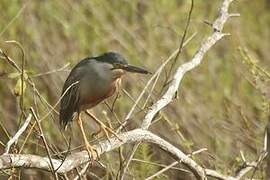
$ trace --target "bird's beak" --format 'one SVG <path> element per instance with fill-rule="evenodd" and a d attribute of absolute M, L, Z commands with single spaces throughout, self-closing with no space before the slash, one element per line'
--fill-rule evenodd
<path fill-rule="evenodd" d="M 152 73 L 142 68 L 131 65 L 125 65 L 125 66 L 121 68 L 124 70 L 130 72 L 137 73 L 146 74 L 150 74 Z"/>

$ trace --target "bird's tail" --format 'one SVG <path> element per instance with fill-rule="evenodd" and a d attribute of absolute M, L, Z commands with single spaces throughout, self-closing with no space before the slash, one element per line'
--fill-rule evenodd
<path fill-rule="evenodd" d="M 61 109 L 60 108 L 60 113 L 59 117 L 61 129 L 62 127 L 65 131 L 66 129 L 68 124 L 73 121 L 74 118 L 76 117 L 77 113 L 72 111 L 68 111 Z"/>

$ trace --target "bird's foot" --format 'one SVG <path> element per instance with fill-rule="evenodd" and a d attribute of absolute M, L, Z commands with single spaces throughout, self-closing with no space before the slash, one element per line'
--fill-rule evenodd
<path fill-rule="evenodd" d="M 95 149 L 97 148 L 92 147 L 89 143 L 86 143 L 85 146 L 88 153 L 90 160 L 91 158 L 91 163 L 92 163 L 100 158 L 99 157 L 97 150 Z"/>

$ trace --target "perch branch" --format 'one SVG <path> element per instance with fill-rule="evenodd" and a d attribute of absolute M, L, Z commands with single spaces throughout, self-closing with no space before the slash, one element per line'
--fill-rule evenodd
<path fill-rule="evenodd" d="M 119 135 L 122 141 L 120 141 L 116 138 L 113 137 L 108 140 L 105 140 L 95 145 L 98 154 L 101 155 L 112 150 L 121 146 L 128 143 L 140 142 L 140 141 L 152 143 L 157 145 L 168 153 L 177 160 L 181 161 L 185 165 L 193 172 L 195 172 L 198 174 L 203 173 L 204 170 L 194 161 L 177 148 L 168 142 L 154 134 L 146 130 L 136 129 L 131 131 L 120 134 Z M 47 157 L 43 157 L 35 155 L 27 154 L 6 154 L 0 156 L 0 169 L 6 169 L 15 167 L 36 168 L 45 170 L 50 171 L 51 169 L 50 159 Z M 66 159 L 62 165 L 62 160 L 56 159 L 51 159 L 54 168 L 61 166 L 57 171 L 57 173 L 65 173 L 73 169 L 78 166 L 88 162 L 89 161 L 89 157 L 86 151 L 82 151 L 80 152 L 74 153 L 66 157 Z"/>
<path fill-rule="evenodd" d="M 187 155 L 186 155 L 180 150 L 168 142 L 156 135 L 146 130 L 139 129 L 135 129 L 118 135 L 122 141 L 117 138 L 113 137 L 108 140 L 105 140 L 95 145 L 97 152 L 99 156 L 107 152 L 109 152 L 125 144 L 139 142 L 148 142 L 154 144 L 158 146 L 173 157 L 179 162 L 183 163 L 190 171 L 198 177 L 201 173 L 206 175 L 200 179 L 206 179 L 205 176 L 212 177 L 223 180 L 240 180 L 245 174 L 253 169 L 258 166 L 259 160 L 255 162 L 247 163 L 248 165 L 239 172 L 236 177 L 224 175 L 214 170 L 208 169 L 204 169 L 200 166 L 193 160 Z M 36 168 L 51 171 L 51 166 L 49 157 L 43 157 L 35 155 L 27 154 L 4 154 L 0 156 L 0 169 L 3 170 L 4 169 L 24 167 L 25 168 Z M 64 173 L 68 172 L 76 167 L 89 162 L 89 157 L 87 151 L 81 151 L 67 156 L 65 161 L 58 159 L 51 159 L 51 163 L 53 163 L 54 170 L 58 173 Z M 262 157 L 266 157 L 263 154 Z"/>

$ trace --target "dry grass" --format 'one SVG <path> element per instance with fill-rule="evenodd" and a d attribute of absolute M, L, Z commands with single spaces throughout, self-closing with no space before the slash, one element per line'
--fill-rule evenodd
<path fill-rule="evenodd" d="M 200 67 L 186 76 L 178 94 L 179 98 L 164 110 L 160 114 L 159 120 L 151 126 L 151 130 L 178 146 L 188 153 L 205 147 L 209 150 L 195 157 L 197 161 L 209 167 L 217 169 L 225 173 L 230 173 L 243 163 L 240 156 L 240 151 L 244 152 L 246 159 L 255 160 L 263 147 L 263 135 L 269 113 L 269 77 L 270 51 L 270 20 L 269 7 L 264 5 L 268 2 L 262 0 L 250 1 L 244 0 L 235 3 L 231 11 L 240 13 L 241 17 L 230 21 L 224 30 L 232 35 L 214 47 Z M 184 29 L 187 14 L 190 6 L 189 1 L 164 0 L 136 1 L 103 1 L 98 0 L 90 1 L 85 0 L 75 1 L 15 1 L 1 0 L 0 13 L 0 47 L 21 66 L 22 54 L 16 46 L 5 43 L 6 40 L 15 40 L 21 43 L 25 51 L 25 71 L 35 84 L 40 93 L 51 105 L 55 104 L 60 96 L 61 88 L 69 70 L 78 60 L 88 56 L 97 55 L 105 51 L 114 50 L 122 53 L 134 64 L 144 66 L 151 70 L 155 71 L 166 57 L 179 46 L 179 39 Z M 13 93 L 20 76 L 11 66 L 4 61 L 0 60 L 0 121 L 1 125 L 0 134 L 1 147 L 0 152 L 4 152 L 4 145 L 20 126 L 23 115 L 19 105 L 20 99 Z M 197 36 L 185 48 L 177 62 L 178 65 L 190 58 L 196 48 L 204 37 L 205 33 L 212 30 L 203 21 L 210 21 L 214 19 L 219 0 L 208 1 L 198 0 L 195 4 L 188 36 L 197 32 Z M 114 128 L 119 126 L 116 117 L 122 122 L 134 102 L 125 93 L 121 92 L 121 97 L 116 101 L 113 114 L 104 103 L 93 109 L 95 113 L 105 122 L 109 120 Z M 51 149 L 56 152 L 66 150 L 68 146 L 59 129 L 57 113 L 53 113 L 42 121 L 43 130 Z M 24 105 L 25 111 L 32 105 L 41 119 L 51 109 L 33 93 L 32 88 L 27 84 L 24 96 Z M 170 164 L 172 160 L 150 146 L 142 145 L 134 157 L 147 161 L 163 164 Z M 29 135 L 21 153 L 31 153 L 46 154 L 36 126 L 33 130 L 28 129 Z M 117 174 L 119 164 L 118 159 L 118 151 L 102 156 L 102 161 L 107 165 L 108 169 L 95 171 L 100 177 L 111 178 Z M 147 77 L 128 75 L 124 82 L 123 87 L 135 100 L 147 81 Z M 132 162 L 129 171 L 130 177 L 145 177 L 155 173 L 160 167 L 144 163 Z M 2 173 L 2 177 L 21 176 L 26 179 L 32 176 L 44 176 L 53 178 L 52 174 L 33 170 L 12 170 Z M 166 71 L 162 73 L 147 105 L 159 98 L 164 89 L 164 81 L 168 79 L 169 65 Z M 71 137 L 71 150 L 82 143 L 82 139 L 78 138 L 79 130 L 75 124 L 72 129 L 65 133 L 66 138 Z M 139 124 L 144 112 L 138 109 L 133 113 L 131 128 Z M 180 171 L 171 169 L 159 178 L 175 179 Z M 21 139 L 13 150 L 17 151 L 21 148 L 28 133 L 24 133 Z M 89 130 L 89 135 L 96 130 L 96 126 L 85 120 Z M 256 173 L 256 177 L 261 179 L 264 175 L 261 168 Z M 123 154 L 129 153 L 130 147 L 125 147 Z M 113 103 L 113 98 L 108 101 L 109 106 Z M 77 175 L 74 171 L 70 176 Z M 144 104 L 143 100 L 140 105 Z"/>

